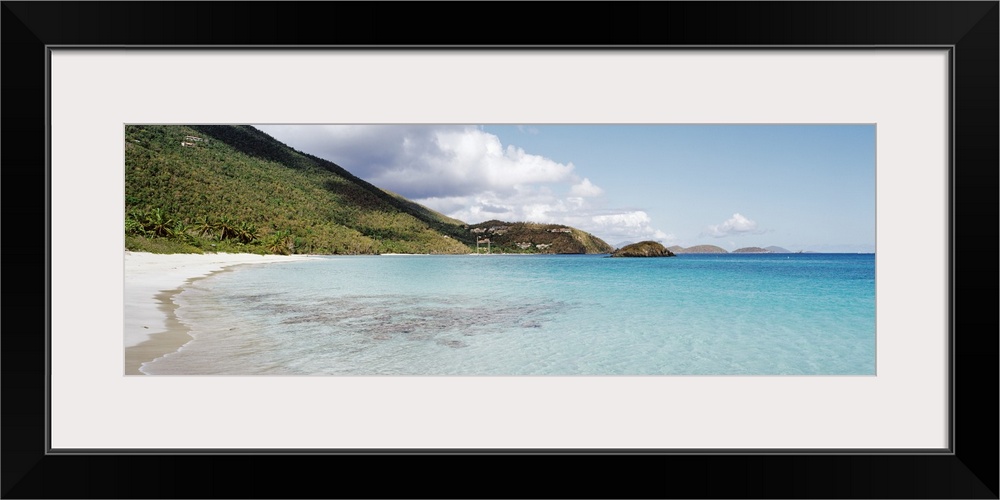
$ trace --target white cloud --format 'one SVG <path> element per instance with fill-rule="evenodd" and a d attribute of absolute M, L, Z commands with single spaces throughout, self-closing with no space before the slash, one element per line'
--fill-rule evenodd
<path fill-rule="evenodd" d="M 654 227 L 651 219 L 645 211 L 624 211 L 616 213 L 597 215 L 592 217 L 593 224 L 597 227 L 596 231 L 606 235 L 613 240 L 608 243 L 614 244 L 624 241 L 652 240 L 662 242 L 670 242 L 677 240 L 675 236 Z"/>
<path fill-rule="evenodd" d="M 603 194 L 603 189 L 591 183 L 588 178 L 584 178 L 581 182 L 572 186 L 570 192 L 572 195 L 580 197 L 594 197 Z"/>
<path fill-rule="evenodd" d="M 388 189 L 449 216 L 472 224 L 492 219 L 561 224 L 573 226 L 596 235 L 612 244 L 627 240 L 653 239 L 663 241 L 674 237 L 654 227 L 648 215 L 640 210 L 608 209 L 602 206 L 604 189 L 574 172 L 573 162 L 562 163 L 509 144 L 503 145 L 499 138 L 475 126 L 433 125 L 259 125 L 258 128 L 296 149 L 329 160 L 377 186 Z M 521 132 L 538 133 L 529 127 Z"/>
<path fill-rule="evenodd" d="M 732 217 L 720 224 L 708 226 L 706 231 L 701 234 L 720 238 L 748 233 L 753 234 L 761 234 L 766 231 L 759 230 L 756 222 L 747 218 L 739 213 L 734 213 Z"/>
<path fill-rule="evenodd" d="M 613 245 L 623 241 L 655 240 L 663 242 L 674 241 L 675 237 L 655 227 L 647 213 L 637 210 L 615 210 L 596 207 L 587 199 L 576 197 L 559 197 L 550 190 L 540 188 L 532 189 L 523 188 L 513 195 L 501 195 L 492 191 L 469 196 L 422 198 L 415 201 L 447 215 L 471 223 L 476 223 L 492 219 L 511 221 L 527 221 L 569 225 L 598 236 Z"/>
<path fill-rule="evenodd" d="M 509 192 L 517 186 L 544 183 L 559 183 L 570 184 L 577 181 L 572 163 L 561 163 L 539 155 L 531 154 L 513 145 L 502 145 L 498 137 L 473 126 L 381 125 L 260 125 L 260 129 L 295 148 L 334 162 L 354 174 L 376 185 L 412 198 L 470 195 L 484 191 Z M 592 192 L 600 189 L 588 182 L 584 188 Z"/>
<path fill-rule="evenodd" d="M 635 211 L 631 212 L 593 216 L 594 222 L 599 224 L 620 226 L 627 227 L 641 227 L 648 224 L 651 220 L 647 213 L 641 211 Z"/>

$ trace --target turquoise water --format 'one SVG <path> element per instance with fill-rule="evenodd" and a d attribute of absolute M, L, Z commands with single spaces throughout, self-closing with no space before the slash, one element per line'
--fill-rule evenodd
<path fill-rule="evenodd" d="M 179 319 L 190 327 L 195 339 L 176 352 L 143 367 L 150 374 L 429 375 L 874 375 L 875 371 L 875 256 L 871 254 L 731 254 L 727 255 L 688 255 L 656 259 L 620 259 L 583 255 L 561 256 L 476 255 L 462 256 L 338 256 L 276 264 L 242 266 L 196 281 L 175 297 Z"/>

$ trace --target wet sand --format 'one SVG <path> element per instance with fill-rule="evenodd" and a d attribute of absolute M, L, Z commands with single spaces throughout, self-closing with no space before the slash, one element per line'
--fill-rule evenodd
<path fill-rule="evenodd" d="M 178 289 L 165 291 L 155 296 L 160 309 L 165 315 L 164 331 L 154 333 L 146 340 L 135 346 L 125 347 L 125 375 L 142 375 L 140 368 L 143 363 L 148 362 L 172 352 L 176 351 L 186 343 L 194 338 L 188 334 L 188 328 L 179 321 L 175 314 L 177 307 L 172 301 L 172 297 L 183 289 Z"/>
<path fill-rule="evenodd" d="M 193 281 L 240 264 L 278 262 L 287 262 L 312 258 L 311 256 L 297 255 L 291 256 L 243 254 L 156 254 L 126 251 L 124 283 L 125 300 L 124 323 L 124 374 L 129 375 L 143 375 L 141 368 L 142 364 L 176 351 L 191 339 L 186 326 L 178 320 L 175 311 L 177 307 L 172 298 Z"/>

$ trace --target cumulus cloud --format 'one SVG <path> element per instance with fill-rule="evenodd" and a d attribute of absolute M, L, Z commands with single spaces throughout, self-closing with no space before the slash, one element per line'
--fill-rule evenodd
<path fill-rule="evenodd" d="M 646 212 L 637 210 L 635 211 L 626 211 L 615 213 L 596 215 L 591 218 L 594 225 L 598 227 L 597 231 L 607 235 L 616 241 L 627 240 L 651 240 L 663 242 L 670 242 L 676 239 L 674 235 L 655 228 L 652 220 Z"/>
<path fill-rule="evenodd" d="M 584 178 L 579 183 L 572 186 L 569 193 L 578 197 L 593 197 L 603 194 L 603 189 L 591 183 L 591 182 L 588 178 Z"/>
<path fill-rule="evenodd" d="M 560 197 L 550 190 L 538 188 L 522 189 L 512 195 L 502 195 L 492 192 L 484 192 L 469 196 L 422 198 L 415 201 L 452 217 L 472 223 L 493 219 L 512 221 L 527 221 L 569 225 L 593 234 L 613 245 L 622 241 L 654 240 L 664 242 L 676 240 L 674 236 L 655 227 L 652 220 L 646 212 L 640 210 L 612 209 L 598 207 L 587 199 L 576 197 Z"/>
<path fill-rule="evenodd" d="M 513 145 L 502 145 L 498 137 L 473 126 L 380 125 L 263 125 L 258 128 L 295 148 L 334 162 L 356 175 L 374 184 L 412 198 L 471 195 L 482 191 L 511 192 L 517 186 L 544 183 L 579 183 L 572 163 L 561 163 L 542 156 L 533 154 Z M 600 189 L 587 182 L 580 188 L 592 192 Z"/>
<path fill-rule="evenodd" d="M 498 219 L 510 221 L 528 221 L 544 223 L 564 223 L 571 219 L 579 219 L 581 215 L 580 209 L 587 210 L 581 203 L 581 199 L 560 197 L 551 190 L 543 187 L 526 187 L 522 186 L 510 193 L 500 193 L 492 191 L 486 191 L 470 195 L 460 196 L 418 198 L 414 201 L 452 217 L 472 223 L 476 223 L 491 219 Z"/>
<path fill-rule="evenodd" d="M 498 137 L 474 126 L 449 125 L 257 125 L 260 129 L 296 149 L 334 162 L 357 176 L 449 216 L 471 223 L 493 219 L 570 225 L 596 235 L 612 244 L 626 240 L 652 239 L 664 242 L 674 237 L 656 228 L 645 211 L 630 209 L 609 209 L 603 206 L 604 190 L 589 179 L 576 173 L 573 163 L 557 161 L 525 150 L 512 144 L 502 144 Z M 538 133 L 530 127 L 522 127 L 522 133 Z"/>
<path fill-rule="evenodd" d="M 764 231 L 758 229 L 757 222 L 749 219 L 739 213 L 734 213 L 732 217 L 718 225 L 710 225 L 702 235 L 712 236 L 719 238 L 743 234 L 762 234 Z"/>

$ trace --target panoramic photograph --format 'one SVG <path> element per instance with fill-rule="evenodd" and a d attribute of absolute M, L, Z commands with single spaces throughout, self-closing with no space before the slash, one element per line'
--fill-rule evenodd
<path fill-rule="evenodd" d="M 477 376 L 870 376 L 876 374 L 876 128 L 874 124 L 384 124 L 285 124 L 189 125 L 135 124 L 124 126 L 124 375 Z"/>

